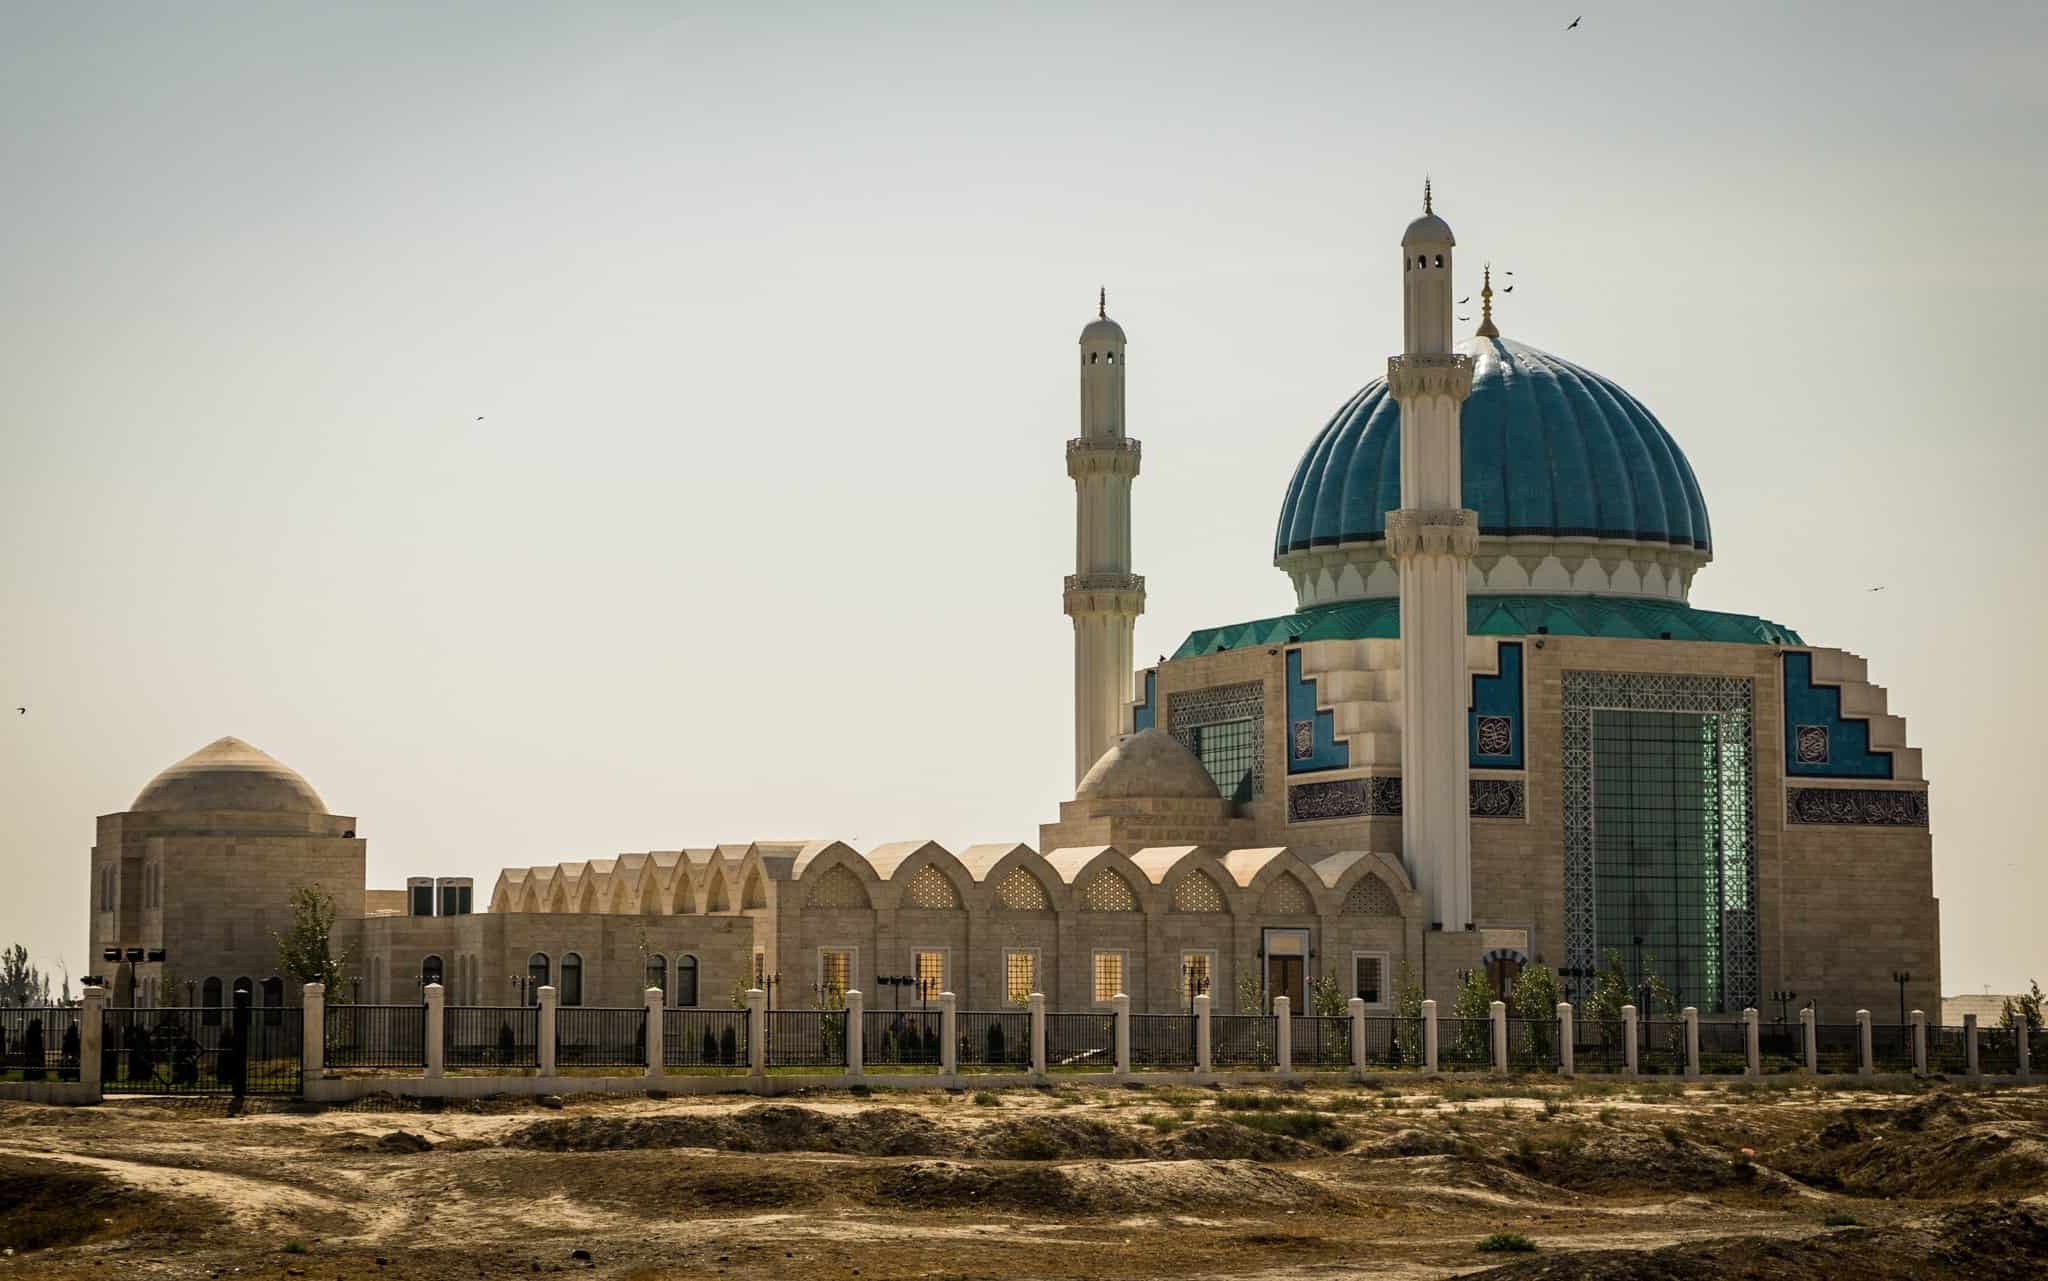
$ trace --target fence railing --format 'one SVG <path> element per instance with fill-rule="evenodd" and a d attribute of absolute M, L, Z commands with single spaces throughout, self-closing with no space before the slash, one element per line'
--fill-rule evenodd
<path fill-rule="evenodd" d="M 1684 1075 L 1687 1069 L 1686 1028 L 1682 1020 L 1645 1020 L 1638 1023 L 1638 1073 L 1648 1075 Z"/>
<path fill-rule="evenodd" d="M 1366 1020 L 1365 1060 L 1368 1067 L 1392 1069 L 1418 1069 L 1424 1066 L 1424 1044 L 1423 1019 L 1419 1017 L 1368 1016 Z"/>
<path fill-rule="evenodd" d="M 667 1009 L 663 1011 L 663 1063 L 669 1067 L 710 1067 L 746 1069 L 750 1062 L 748 1013 L 744 1010 Z"/>
<path fill-rule="evenodd" d="M 862 1019 L 862 1055 L 864 1063 L 884 1067 L 935 1067 L 941 1064 L 943 1056 L 943 1018 L 941 1010 L 920 1010 L 906 1011 L 865 1010 Z"/>
<path fill-rule="evenodd" d="M 1327 1068 L 1349 1066 L 1351 1057 L 1349 1016 L 1292 1016 L 1290 1031 L 1290 1056 L 1292 1065 L 1297 1068 Z"/>
<path fill-rule="evenodd" d="M 1278 1064 L 1277 1024 L 1273 1017 L 1262 1015 L 1212 1015 L 1212 1065 L 1218 1068 L 1271 1068 Z"/>
<path fill-rule="evenodd" d="M 1627 1047 L 1625 1023 L 1620 1020 L 1587 1020 L 1574 1021 L 1574 1071 L 1618 1074 L 1625 1070 Z"/>
<path fill-rule="evenodd" d="M 1915 1068 L 1911 1027 L 1885 1024 L 1872 1026 L 1871 1033 L 1873 1069 L 1879 1073 L 1911 1073 Z"/>
<path fill-rule="evenodd" d="M 1960 1026 L 1931 1026 L 1927 1029 L 1928 1047 L 1927 1071 L 1934 1075 L 1962 1076 L 1968 1073 L 1967 1028 Z"/>
<path fill-rule="evenodd" d="M 1527 1019 L 1510 1016 L 1507 1020 L 1507 1043 L 1510 1069 L 1519 1072 L 1540 1072 L 1555 1071 L 1560 1065 L 1560 1027 L 1556 1016 L 1546 1019 Z"/>
<path fill-rule="evenodd" d="M 1468 1019 L 1452 1017 L 1439 1019 L 1439 1039 L 1438 1062 L 1440 1070 L 1490 1070 L 1493 1065 L 1491 1018 Z"/>
<path fill-rule="evenodd" d="M 258 1006 L 243 1011 L 208 1007 L 152 1008 L 105 1008 L 102 1021 L 101 1088 L 105 1093 L 182 1094 L 297 1094 L 301 1084 L 302 1012 L 296 1008 Z"/>
<path fill-rule="evenodd" d="M 370 1068 L 423 1067 L 426 1062 L 426 1009 L 424 1005 L 335 1005 L 327 1008 L 324 1026 L 324 1052 L 326 1065 L 337 1068 Z"/>
<path fill-rule="evenodd" d="M 1115 1068 L 1115 1017 L 1110 1014 L 1048 1012 L 1045 1016 L 1048 1069 L 1111 1071 Z"/>
<path fill-rule="evenodd" d="M 1817 1071 L 1824 1074 L 1851 1074 L 1861 1071 L 1861 1032 L 1858 1024 L 1815 1024 L 1814 1031 Z"/>
<path fill-rule="evenodd" d="M 451 1069 L 488 1068 L 504 1071 L 525 1071 L 539 1068 L 539 1010 L 533 1006 L 503 1006 L 499 1007 L 449 1007 L 444 1010 L 443 1044 L 445 1065 Z"/>
<path fill-rule="evenodd" d="M 1192 1069 L 1197 1061 L 1197 1020 L 1195 1016 L 1183 1014 L 1131 1014 L 1130 1018 L 1130 1062 L 1133 1067 Z"/>
<path fill-rule="evenodd" d="M 1761 1025 L 1759 1029 L 1759 1054 L 1761 1071 L 1766 1075 L 1804 1070 L 1805 1054 L 1801 1026 L 1796 1023 L 1773 1023 Z"/>
<path fill-rule="evenodd" d="M 1700 1023 L 1698 1028 L 1700 1071 L 1708 1075 L 1725 1074 L 1742 1075 L 1748 1070 L 1747 1031 L 1744 1023 L 1716 1021 Z"/>
<path fill-rule="evenodd" d="M 1981 1073 L 1991 1075 L 2009 1075 L 2018 1071 L 2018 1050 L 2017 1039 L 2012 1028 L 1979 1027 L 1979 1067 Z"/>
<path fill-rule="evenodd" d="M 1027 1012 L 1015 1010 L 994 1012 L 960 1012 L 957 1016 L 957 1064 L 964 1069 L 1024 1070 L 1030 1067 L 1031 1015 Z"/>
<path fill-rule="evenodd" d="M 556 1011 L 556 1064 L 563 1067 L 645 1067 L 647 1060 L 646 1037 L 646 1008 L 563 1007 Z"/>
<path fill-rule="evenodd" d="M 767 1067 L 794 1067 L 805 1068 L 843 1066 L 846 1062 L 845 1010 L 776 1010 L 766 1012 L 767 1036 L 766 1061 Z"/>
<path fill-rule="evenodd" d="M 81 1008 L 65 1006 L 26 1006 L 0 1008 L 0 1080 L 78 1080 L 81 1050 Z"/>

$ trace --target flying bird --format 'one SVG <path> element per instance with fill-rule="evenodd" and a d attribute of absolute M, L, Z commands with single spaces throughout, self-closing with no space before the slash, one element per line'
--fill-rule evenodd
<path fill-rule="evenodd" d="M 1462 321 L 1467 321 L 1471 318 L 1469 316 L 1461 315 L 1457 317 L 1457 320 Z"/>
<path fill-rule="evenodd" d="M 1507 285 L 1502 292 L 1505 293 L 1512 292 L 1514 287 L 1513 285 Z"/>
<path fill-rule="evenodd" d="M 476 417 L 475 421 L 483 421 L 485 417 L 480 415 Z"/>
<path fill-rule="evenodd" d="M 1874 593 L 1886 590 L 1885 586 L 1881 585 L 1869 588 L 1868 591 Z"/>
<path fill-rule="evenodd" d="M 1573 19 L 1566 29 L 1568 31 L 1577 28 L 1582 20 L 1582 15 Z"/>
<path fill-rule="evenodd" d="M 25 707 L 17 707 L 18 714 L 25 715 L 27 710 Z"/>

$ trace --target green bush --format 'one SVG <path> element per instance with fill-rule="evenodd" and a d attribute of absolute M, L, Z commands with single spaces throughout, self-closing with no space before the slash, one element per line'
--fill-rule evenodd
<path fill-rule="evenodd" d="M 1851 1214 L 1837 1212 L 1826 1215 L 1822 1221 L 1824 1226 L 1830 1228 L 1861 1226 L 1861 1221 Z"/>
<path fill-rule="evenodd" d="M 1000 1097 L 992 1092 L 983 1090 L 973 1094 L 973 1103 L 979 1106 L 990 1107 L 998 1107 L 1002 1106 Z"/>
<path fill-rule="evenodd" d="M 1328 1117 L 1319 1113 L 1302 1111 L 1263 1111 L 1231 1118 L 1239 1125 L 1312 1143 L 1332 1151 L 1341 1151 L 1351 1146 L 1352 1136 Z"/>
<path fill-rule="evenodd" d="M 1537 1247 L 1533 1241 L 1519 1233 L 1504 1232 L 1491 1234 L 1476 1243 L 1475 1250 L 1485 1252 L 1508 1252 L 1517 1253 L 1534 1251 Z"/>

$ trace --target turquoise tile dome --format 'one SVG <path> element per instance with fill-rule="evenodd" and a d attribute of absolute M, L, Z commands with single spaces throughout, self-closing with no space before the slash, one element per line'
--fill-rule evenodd
<path fill-rule="evenodd" d="M 1481 536 L 1537 536 L 1561 539 L 1615 539 L 1690 548 L 1711 555 L 1711 532 L 1706 506 L 1692 468 L 1670 434 L 1642 404 L 1609 379 L 1535 348 L 1503 338 L 1474 337 L 1457 346 L 1475 358 L 1474 384 L 1462 412 L 1462 476 L 1464 504 L 1477 512 Z M 1372 381 L 1342 406 L 1309 446 L 1289 483 L 1275 537 L 1275 559 L 1293 552 L 1384 539 L 1386 512 L 1400 506 L 1399 413 L 1383 378 Z"/>

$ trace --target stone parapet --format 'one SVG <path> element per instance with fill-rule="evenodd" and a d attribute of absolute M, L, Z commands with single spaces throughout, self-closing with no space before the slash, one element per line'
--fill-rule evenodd
<path fill-rule="evenodd" d="M 1443 396 L 1462 402 L 1471 392 L 1475 363 L 1473 356 L 1458 354 L 1406 355 L 1389 357 L 1387 380 L 1392 395 L 1400 402 L 1414 397 Z"/>
<path fill-rule="evenodd" d="M 1386 542 L 1389 552 L 1397 561 L 1423 555 L 1450 556 L 1468 560 L 1474 555 L 1478 540 L 1477 512 L 1467 509 L 1422 510 L 1403 508 L 1386 514 Z"/>

